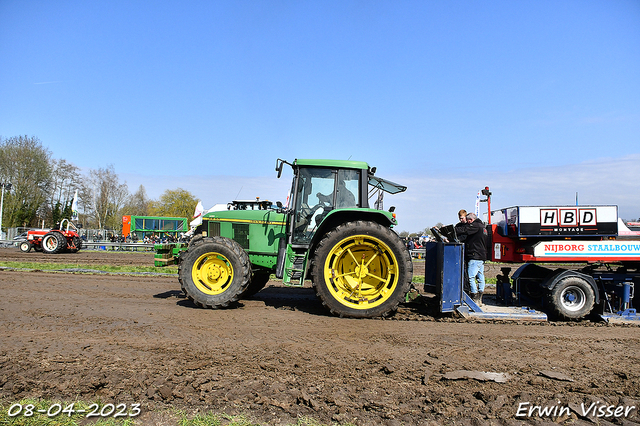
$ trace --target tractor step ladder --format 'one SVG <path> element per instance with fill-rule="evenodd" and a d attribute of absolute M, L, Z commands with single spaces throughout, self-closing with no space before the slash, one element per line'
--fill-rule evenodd
<path fill-rule="evenodd" d="M 290 245 L 288 245 L 286 254 L 283 283 L 289 286 L 302 287 L 304 283 L 305 260 L 307 251 L 307 248 L 294 248 Z"/>

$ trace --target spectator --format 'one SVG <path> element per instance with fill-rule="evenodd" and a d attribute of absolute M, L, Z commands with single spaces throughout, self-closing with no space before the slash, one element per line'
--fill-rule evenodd
<path fill-rule="evenodd" d="M 455 230 L 458 235 L 459 240 L 463 242 L 464 241 L 460 238 L 462 235 L 466 235 L 467 220 L 466 219 L 467 215 L 467 211 L 463 209 L 461 209 L 458 213 L 459 221 L 455 226 Z"/>
<path fill-rule="evenodd" d="M 467 274 L 469 282 L 471 297 L 477 304 L 482 304 L 482 297 L 485 289 L 484 264 L 487 255 L 486 248 L 486 244 L 487 232 L 484 223 L 473 213 L 466 214 L 466 226 L 456 226 L 456 231 L 462 233 L 458 235 L 465 244 L 465 262 L 467 266 Z"/>

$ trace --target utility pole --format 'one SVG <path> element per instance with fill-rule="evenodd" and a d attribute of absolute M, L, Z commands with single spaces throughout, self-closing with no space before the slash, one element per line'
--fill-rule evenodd
<path fill-rule="evenodd" d="M 11 190 L 12 184 L 7 182 L 0 182 L 0 186 L 2 187 L 0 201 L 0 239 L 2 239 L 2 227 L 3 207 L 4 197 L 5 187 L 7 191 Z"/>

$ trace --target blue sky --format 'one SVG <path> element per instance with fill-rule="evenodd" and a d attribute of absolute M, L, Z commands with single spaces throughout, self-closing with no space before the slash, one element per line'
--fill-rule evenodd
<path fill-rule="evenodd" d="M 290 174 L 277 181 L 274 169 L 276 158 L 325 158 L 363 160 L 377 167 L 379 175 L 409 186 L 407 193 L 385 198 L 385 206 L 396 205 L 400 230 L 415 231 L 440 223 L 454 222 L 459 208 L 473 209 L 477 191 L 487 185 L 493 190 L 492 208 L 520 205 L 574 204 L 577 191 L 581 204 L 617 204 L 624 219 L 640 218 L 640 2 L 636 0 L 512 1 L 61 1 L 1 0 L 0 5 L 0 136 L 37 136 L 54 154 L 86 170 L 112 165 L 133 193 L 142 183 L 152 198 L 158 198 L 165 189 L 189 189 L 207 207 L 239 198 L 286 199 Z"/>

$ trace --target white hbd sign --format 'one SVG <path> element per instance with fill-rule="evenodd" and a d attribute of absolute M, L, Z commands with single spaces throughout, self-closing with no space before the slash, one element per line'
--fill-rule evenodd
<path fill-rule="evenodd" d="M 589 226 L 597 224 L 596 217 L 596 209 L 594 208 L 587 209 L 567 208 L 555 208 L 553 209 L 540 209 L 540 222 L 541 226 Z"/>

